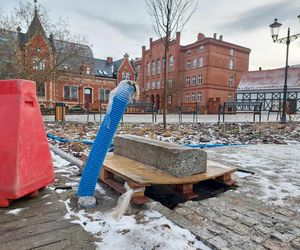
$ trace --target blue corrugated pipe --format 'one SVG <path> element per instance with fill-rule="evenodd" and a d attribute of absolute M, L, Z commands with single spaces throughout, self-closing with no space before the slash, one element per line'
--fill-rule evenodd
<path fill-rule="evenodd" d="M 98 178 L 106 155 L 115 133 L 128 104 L 130 99 L 135 91 L 135 86 L 129 81 L 122 81 L 117 88 L 115 93 L 112 92 L 110 93 L 115 95 L 110 98 L 108 111 L 104 119 L 101 124 L 97 135 L 92 147 L 85 166 L 82 175 L 77 193 L 78 196 L 93 196 Z"/>
<path fill-rule="evenodd" d="M 48 132 L 47 137 L 55 140 L 56 140 L 60 142 L 66 143 L 71 142 L 77 142 L 82 143 L 88 145 L 93 145 L 94 141 L 90 140 L 85 140 L 71 139 L 67 139 L 55 136 L 56 135 L 50 134 Z"/>

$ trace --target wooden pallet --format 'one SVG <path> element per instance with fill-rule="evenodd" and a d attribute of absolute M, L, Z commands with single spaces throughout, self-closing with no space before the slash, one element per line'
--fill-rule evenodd
<path fill-rule="evenodd" d="M 115 154 L 111 154 L 106 157 L 100 176 L 101 180 L 112 188 L 121 193 L 126 192 L 122 181 L 117 180 L 120 179 L 127 182 L 129 186 L 135 190 L 139 188 L 139 192 L 133 194 L 133 202 L 140 204 L 146 203 L 149 199 L 144 196 L 145 187 L 153 185 L 171 185 L 175 190 L 189 199 L 197 198 L 199 195 L 193 192 L 193 185 L 203 181 L 212 179 L 230 186 L 236 183 L 231 177 L 231 174 L 237 170 L 237 168 L 231 167 L 227 167 L 211 161 L 208 161 L 207 168 L 207 172 L 179 178 L 151 166 Z"/>

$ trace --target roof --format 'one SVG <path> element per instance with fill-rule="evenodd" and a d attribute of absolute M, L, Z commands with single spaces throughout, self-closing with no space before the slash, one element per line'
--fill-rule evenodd
<path fill-rule="evenodd" d="M 251 71 L 243 74 L 237 91 L 252 90 L 259 90 L 278 89 L 282 89 L 284 84 L 285 68 L 279 68 L 277 69 L 267 70 L 255 71 Z M 300 88 L 300 66 L 293 66 L 288 69 L 288 79 L 287 84 L 288 88 Z"/>
<path fill-rule="evenodd" d="M 94 75 L 97 76 L 102 76 L 113 77 L 113 64 L 108 64 L 106 60 L 102 59 L 98 59 L 94 58 L 93 60 L 94 70 Z"/>
<path fill-rule="evenodd" d="M 120 59 L 110 64 L 106 62 L 108 61 L 103 59 L 98 59 L 94 58 L 93 60 L 94 68 L 94 75 L 97 76 L 112 77 L 116 77 L 116 74 L 124 59 Z"/>

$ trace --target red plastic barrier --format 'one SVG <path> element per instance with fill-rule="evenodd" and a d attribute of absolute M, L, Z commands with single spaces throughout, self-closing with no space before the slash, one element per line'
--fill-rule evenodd
<path fill-rule="evenodd" d="M 54 172 L 52 160 L 40 109 L 36 95 L 36 86 L 33 81 L 21 80 L 0 80 L 0 207 L 8 207 L 11 201 L 26 195 L 34 195 L 40 189 L 44 187 L 54 180 Z"/>

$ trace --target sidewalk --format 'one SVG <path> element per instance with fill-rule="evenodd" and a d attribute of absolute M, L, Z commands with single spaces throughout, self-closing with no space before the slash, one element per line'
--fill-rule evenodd
<path fill-rule="evenodd" d="M 123 122 L 127 122 L 131 123 L 136 122 L 141 122 L 152 123 L 152 115 L 148 114 L 125 114 L 123 118 Z M 245 113 L 240 113 L 236 115 L 225 115 L 225 122 L 239 122 L 237 123 L 253 122 L 253 114 Z M 88 119 L 88 116 L 84 114 L 80 115 L 66 115 L 66 121 L 88 122 L 86 121 L 88 120 L 91 122 L 100 122 L 100 115 L 98 114 L 94 116 L 94 114 L 90 114 Z M 198 115 L 198 120 L 197 118 L 198 123 L 218 123 L 218 115 Z M 171 115 L 167 115 L 167 123 L 179 123 L 179 115 L 169 114 Z M 193 114 L 183 114 L 182 119 L 183 123 L 188 123 L 193 122 Z M 54 121 L 54 115 L 50 115 L 48 116 L 43 116 L 44 121 Z M 271 114 L 269 120 L 271 122 L 276 122 L 277 114 Z M 267 113 L 262 113 L 262 122 L 267 122 Z M 160 113 L 157 117 L 157 123 L 162 123 L 163 119 Z M 259 122 L 258 116 L 256 116 L 256 122 Z M 299 118 L 292 121 L 300 121 Z M 105 117 L 102 115 L 102 119 Z M 222 122 L 222 116 L 221 119 Z"/>

